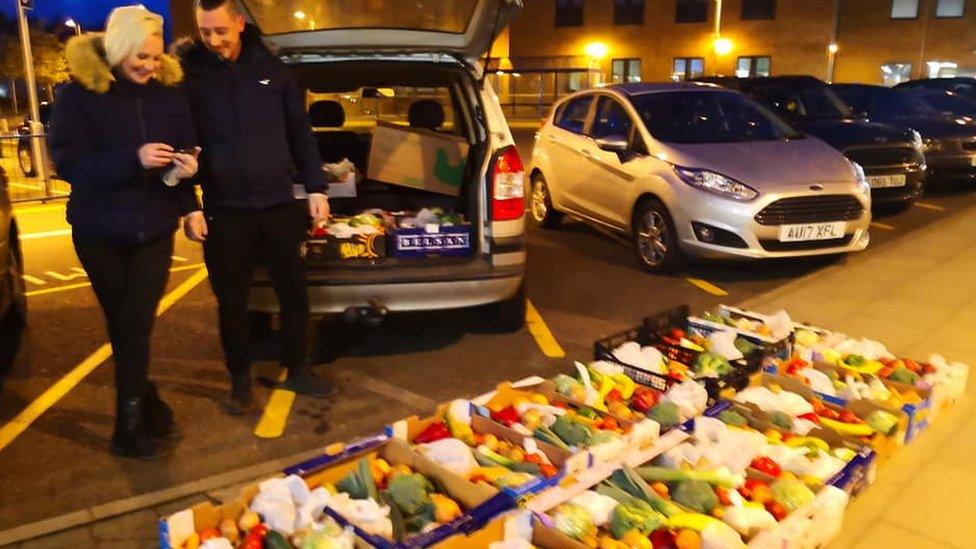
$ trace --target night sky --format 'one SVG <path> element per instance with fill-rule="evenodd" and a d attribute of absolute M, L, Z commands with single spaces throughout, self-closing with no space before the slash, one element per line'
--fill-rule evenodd
<path fill-rule="evenodd" d="M 34 9 L 28 12 L 28 19 L 52 23 L 60 19 L 70 17 L 81 23 L 83 30 L 98 30 L 102 29 L 108 14 L 114 7 L 140 3 L 150 10 L 160 14 L 167 20 L 167 26 L 169 31 L 169 0 L 34 0 Z M 16 12 L 16 0 L 0 0 L 0 11 L 13 16 Z"/>

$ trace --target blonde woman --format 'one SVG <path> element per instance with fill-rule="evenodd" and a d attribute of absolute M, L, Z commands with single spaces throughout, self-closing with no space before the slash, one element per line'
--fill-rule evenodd
<path fill-rule="evenodd" d="M 50 149 L 59 174 L 72 185 L 66 214 L 72 227 L 75 249 L 104 312 L 115 361 L 116 421 L 111 444 L 112 454 L 141 459 L 159 459 L 168 453 L 167 439 L 178 437 L 171 410 L 160 398 L 148 375 L 151 333 L 157 307 L 167 283 L 176 228 L 182 216 L 189 225 L 202 222 L 203 217 L 189 180 L 197 172 L 197 143 L 187 103 L 178 86 L 183 76 L 178 63 L 164 54 L 161 17 L 140 6 L 117 7 L 109 16 L 104 34 L 90 34 L 70 40 L 66 52 L 73 81 L 61 91 L 53 113 Z"/>

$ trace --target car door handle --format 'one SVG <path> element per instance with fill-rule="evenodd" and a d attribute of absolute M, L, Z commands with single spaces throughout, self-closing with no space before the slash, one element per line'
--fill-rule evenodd
<path fill-rule="evenodd" d="M 590 159 L 594 158 L 594 154 L 589 150 L 587 149 L 583 149 L 579 152 L 582 156 Z"/>

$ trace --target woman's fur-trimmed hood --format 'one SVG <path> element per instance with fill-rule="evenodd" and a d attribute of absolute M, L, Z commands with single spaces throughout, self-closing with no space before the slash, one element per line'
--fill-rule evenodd
<path fill-rule="evenodd" d="M 73 37 L 68 41 L 65 53 L 70 73 L 73 78 L 85 88 L 96 93 L 103 93 L 107 92 L 115 78 L 106 60 L 103 43 L 103 35 L 99 33 L 88 33 L 82 36 Z M 155 78 L 165 86 L 176 86 L 183 80 L 183 72 L 178 61 L 170 55 L 164 54 L 161 59 L 161 64 Z"/>

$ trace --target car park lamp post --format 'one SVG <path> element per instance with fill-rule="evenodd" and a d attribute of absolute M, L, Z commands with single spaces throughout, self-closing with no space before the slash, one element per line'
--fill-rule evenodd
<path fill-rule="evenodd" d="M 832 83 L 834 78 L 835 70 L 835 63 L 836 55 L 839 50 L 839 45 L 834 42 L 829 44 L 827 49 L 828 53 L 827 82 Z"/>
<path fill-rule="evenodd" d="M 589 72 L 595 69 L 599 75 L 599 80 L 593 84 L 598 85 L 602 83 L 602 68 L 600 63 L 609 53 L 609 47 L 605 44 L 598 41 L 587 44 L 584 49 L 584 52 L 588 58 L 588 72 Z"/>
<path fill-rule="evenodd" d="M 31 134 L 31 146 L 36 160 L 36 169 L 38 178 L 47 186 L 49 182 L 47 177 L 46 146 L 44 142 L 44 127 L 40 119 L 39 104 L 36 85 L 33 58 L 30 40 L 30 33 L 26 13 L 26 9 L 32 9 L 32 0 L 18 0 L 17 5 L 17 11 L 25 74 L 24 74 L 27 87 L 31 120 L 30 126 Z"/>

